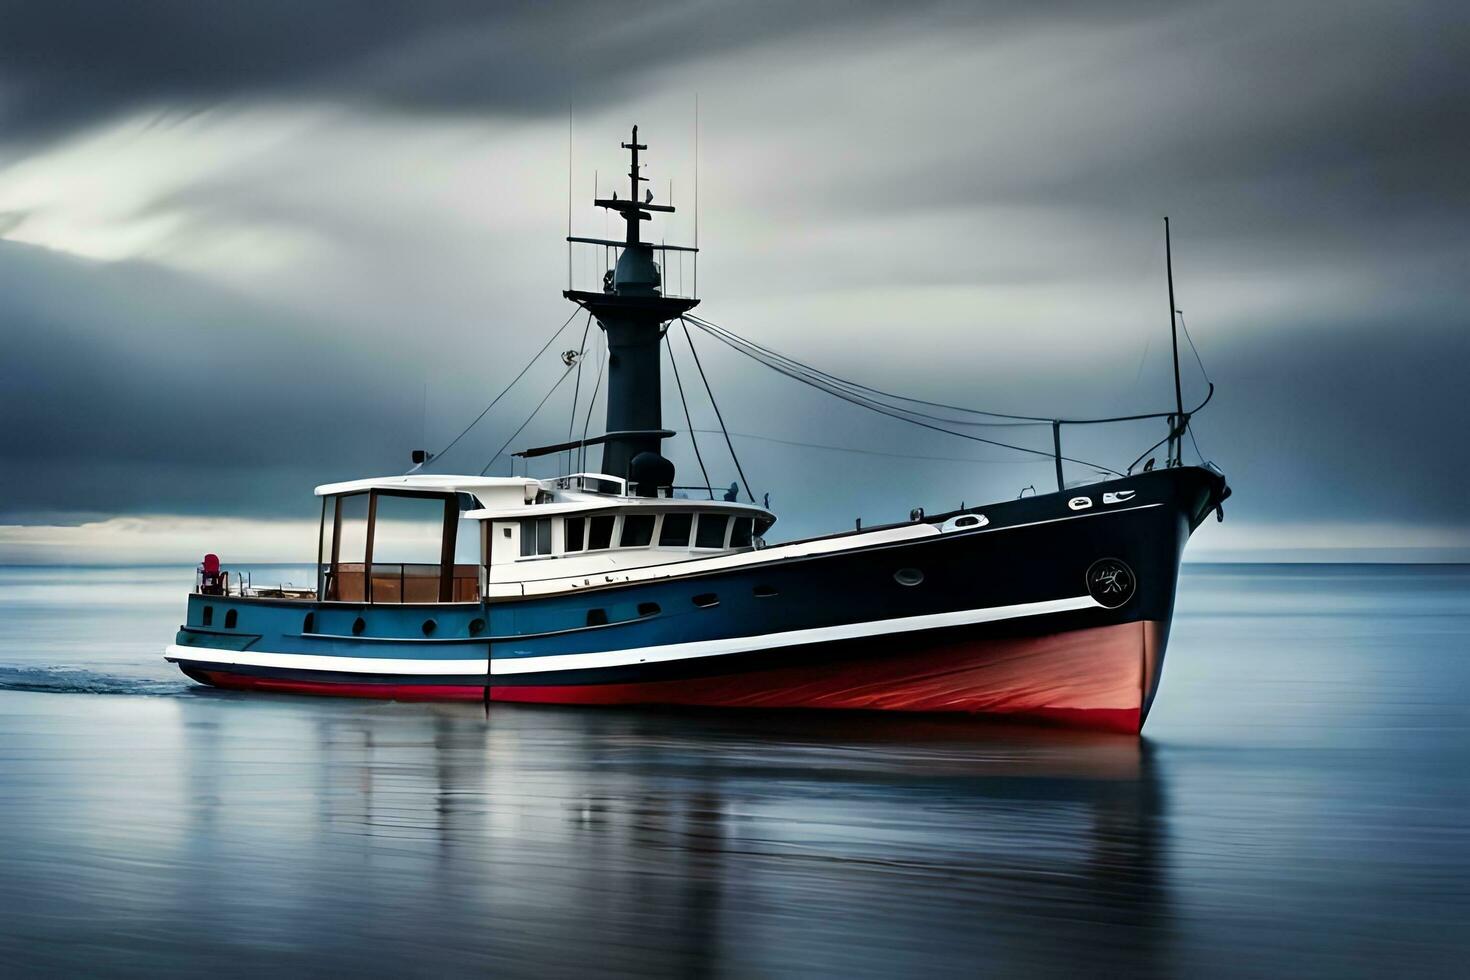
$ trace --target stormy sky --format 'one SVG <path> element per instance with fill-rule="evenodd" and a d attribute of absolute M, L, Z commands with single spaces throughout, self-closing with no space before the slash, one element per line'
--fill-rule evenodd
<path fill-rule="evenodd" d="M 262 559 L 309 559 L 315 483 L 404 470 L 411 448 L 442 448 L 566 320 L 568 168 L 576 234 L 615 232 L 589 199 L 627 166 L 617 143 L 639 123 L 656 194 L 681 210 L 653 230 L 671 242 L 693 240 L 694 102 L 699 102 L 699 312 L 745 336 L 863 383 L 941 401 L 1027 415 L 1090 415 L 1166 409 L 1172 400 L 1161 216 L 1173 219 L 1177 301 L 1218 395 L 1195 425 L 1201 454 L 1224 468 L 1236 489 L 1225 524 L 1200 532 L 1196 557 L 1468 557 L 1465 369 L 1470 360 L 1469 18 L 1453 3 L 337 3 L 144 3 L 0 3 L 0 560 L 188 559 L 198 547 Z M 816 532 L 1048 488 L 1051 463 L 915 429 L 824 399 L 696 334 L 695 340 L 750 482 L 782 516 L 778 537 Z M 577 322 L 437 468 L 477 473 L 561 375 L 560 351 L 580 344 Z M 1158 424 L 1067 434 L 1080 458 L 1125 464 L 1162 434 Z M 565 439 L 572 406 L 568 382 L 515 443 Z M 678 332 L 675 339 L 697 430 L 716 425 Z M 718 435 L 700 441 L 714 483 L 736 478 Z M 1203 398 L 1205 378 L 1189 347 L 1182 352 L 1187 403 Z M 686 432 L 667 445 L 684 481 L 698 476 Z M 1047 430 L 983 430 L 1044 449 Z M 665 423 L 686 428 L 671 390 Z M 600 272 L 579 257 L 580 285 Z"/>

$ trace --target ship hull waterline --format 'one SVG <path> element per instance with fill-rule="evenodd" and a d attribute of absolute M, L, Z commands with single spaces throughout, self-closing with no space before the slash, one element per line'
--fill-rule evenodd
<path fill-rule="evenodd" d="M 187 676 L 207 685 L 234 690 L 410 701 L 508 702 L 573 705 L 659 705 L 726 708 L 874 710 L 987 715 L 1114 732 L 1139 732 L 1162 664 L 1166 626 L 1153 620 L 1038 635 L 961 638 L 941 635 L 898 636 L 870 642 L 862 652 L 847 648 L 838 663 L 834 650 L 786 648 L 782 660 L 809 661 L 788 666 L 730 664 L 717 673 L 609 682 L 581 682 L 575 677 L 507 683 L 486 676 L 378 675 L 179 662 Z"/>
<path fill-rule="evenodd" d="M 195 681 L 225 689 L 418 701 L 480 701 L 580 705 L 671 705 L 722 708 L 875 710 L 982 715 L 1137 734 L 1159 688 L 1183 544 L 1225 493 L 1223 478 L 1198 470 L 1150 473 L 1081 490 L 990 505 L 983 530 L 703 574 L 676 576 L 558 596 L 454 605 L 453 609 L 190 596 L 191 620 L 205 604 L 238 611 L 238 629 L 227 631 L 186 623 L 166 655 Z M 1122 565 L 1130 582 L 1126 597 L 1102 595 L 1087 577 L 1100 565 Z M 1127 506 L 1075 513 L 1067 503 L 1084 491 L 1100 502 L 1103 492 L 1129 497 Z M 427 644 L 408 635 L 426 613 L 436 616 L 442 637 Z M 561 620 L 583 622 L 592 605 L 612 619 L 611 626 L 556 629 Z M 465 636 L 457 618 L 490 626 L 481 638 Z M 894 581 L 916 569 L 927 573 L 916 587 Z M 363 620 L 386 635 L 348 636 Z M 662 612 L 644 620 L 634 611 L 651 605 Z M 710 593 L 721 599 L 714 608 L 695 608 Z M 300 626 L 305 611 L 314 618 L 314 632 Z"/>

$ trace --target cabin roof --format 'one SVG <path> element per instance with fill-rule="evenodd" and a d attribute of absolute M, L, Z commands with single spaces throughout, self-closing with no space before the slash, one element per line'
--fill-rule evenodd
<path fill-rule="evenodd" d="M 441 493 L 465 493 L 473 495 L 480 503 L 480 507 L 465 511 L 463 516 L 468 519 L 482 520 L 509 517 L 544 517 L 604 511 L 623 511 L 643 508 L 709 511 L 731 514 L 749 514 L 769 526 L 777 519 L 770 511 L 757 505 L 733 501 L 705 500 L 670 497 L 643 497 L 560 490 L 561 499 L 536 505 L 533 511 L 522 509 L 537 500 L 539 492 L 546 489 L 546 482 L 524 477 L 494 477 L 446 474 L 409 474 L 361 479 L 321 485 L 314 488 L 317 497 L 364 492 L 371 490 L 401 490 Z"/>
<path fill-rule="evenodd" d="M 514 477 L 490 477 L 475 475 L 434 474 L 409 474 L 362 479 L 321 485 L 315 488 L 315 495 L 323 496 L 372 490 L 413 490 L 444 493 L 469 493 L 486 502 L 493 500 L 502 501 L 513 493 L 519 493 L 522 500 L 533 499 L 540 486 L 537 480 Z"/>
<path fill-rule="evenodd" d="M 737 516 L 751 516 L 760 519 L 769 525 L 776 521 L 776 516 L 765 508 L 747 503 L 668 497 L 625 497 L 588 494 L 580 494 L 573 498 L 536 504 L 532 510 L 513 508 L 509 510 L 491 507 L 466 511 L 463 515 L 466 519 L 535 518 L 609 512 L 627 512 L 645 509 L 661 512 L 668 511 L 689 511 L 722 513 Z"/>

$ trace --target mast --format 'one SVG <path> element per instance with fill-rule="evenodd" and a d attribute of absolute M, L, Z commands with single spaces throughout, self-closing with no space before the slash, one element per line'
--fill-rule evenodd
<path fill-rule="evenodd" d="M 1166 274 L 1168 289 L 1169 315 L 1171 327 L 1173 374 L 1176 399 L 1176 415 L 1171 419 L 1170 446 L 1170 465 L 1176 465 L 1182 462 L 1182 440 L 1183 428 L 1186 423 L 1183 408 L 1178 342 L 1177 319 L 1172 272 L 1172 263 L 1169 218 L 1164 216 L 1166 252 Z"/>
<path fill-rule="evenodd" d="M 639 150 L 648 148 L 646 144 L 637 143 L 638 128 L 635 124 L 632 128 L 632 142 L 619 144 L 622 148 L 630 150 L 631 162 L 629 175 L 630 181 L 630 201 L 636 203 L 638 198 L 639 184 L 643 179 L 639 172 Z M 627 245 L 631 247 L 640 243 L 639 226 L 638 221 L 647 218 L 651 220 L 651 216 L 629 209 L 624 211 L 624 216 L 627 220 Z"/>
<path fill-rule="evenodd" d="M 619 213 L 626 222 L 625 240 L 619 241 L 568 236 L 568 242 L 607 246 L 621 251 L 614 268 L 605 271 L 602 292 L 567 289 L 564 296 L 591 312 L 606 335 L 608 347 L 606 430 L 596 441 L 604 445 L 602 472 L 628 480 L 638 494 L 656 495 L 660 487 L 672 487 L 675 467 L 659 451 L 660 440 L 672 434 L 661 427 L 661 342 L 664 325 L 696 306 L 698 299 L 664 296 L 661 271 L 654 259 L 655 251 L 698 251 L 690 247 L 649 244 L 642 239 L 640 222 L 653 220 L 653 213 L 674 213 L 672 205 L 653 203 L 651 189 L 640 197 L 640 185 L 650 181 L 641 174 L 639 154 L 649 146 L 638 141 L 638 126 L 633 127 L 630 141 L 619 144 L 630 153 L 629 198 L 594 198 L 594 205 Z"/>

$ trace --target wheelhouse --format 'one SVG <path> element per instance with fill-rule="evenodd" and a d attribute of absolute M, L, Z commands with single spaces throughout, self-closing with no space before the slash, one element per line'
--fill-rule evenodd
<path fill-rule="evenodd" d="M 775 520 L 765 509 L 731 501 L 697 500 L 675 495 L 648 497 L 629 495 L 627 482 L 600 474 L 580 474 L 551 480 L 415 475 L 324 485 L 315 491 L 322 499 L 315 598 L 323 602 L 408 604 L 477 602 L 492 593 L 491 584 L 581 575 L 747 551 L 761 546 L 761 536 Z"/>
<path fill-rule="evenodd" d="M 774 522 L 774 516 L 761 508 L 732 501 L 692 499 L 666 487 L 662 496 L 629 495 L 626 481 L 600 474 L 577 474 L 541 482 L 535 499 L 528 508 L 489 508 L 466 516 L 483 520 L 487 525 L 485 553 L 488 581 L 495 585 L 568 576 L 587 575 L 745 551 L 761 546 L 761 536 Z"/>

